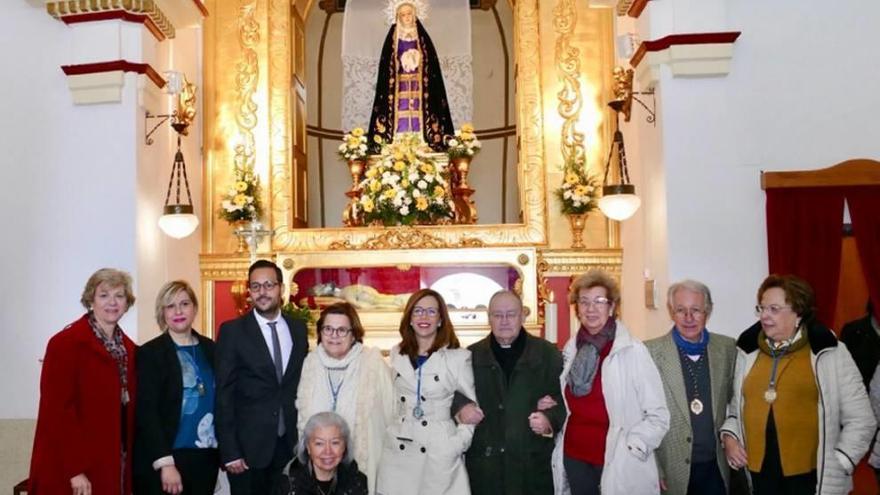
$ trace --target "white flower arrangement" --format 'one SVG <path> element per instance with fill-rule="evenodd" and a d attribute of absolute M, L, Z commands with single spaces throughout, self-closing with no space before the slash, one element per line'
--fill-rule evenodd
<path fill-rule="evenodd" d="M 473 125 L 469 123 L 464 123 L 460 130 L 455 131 L 454 136 L 447 138 L 446 142 L 447 146 L 447 156 L 451 159 L 463 158 L 468 157 L 472 157 L 481 149 L 481 143 L 476 137 Z"/>
<path fill-rule="evenodd" d="M 393 143 L 382 146 L 378 160 L 366 170 L 365 177 L 360 184 L 361 196 L 358 203 L 363 211 L 365 224 L 378 223 L 385 225 L 437 224 L 450 221 L 453 214 L 453 206 L 450 196 L 445 167 L 436 163 L 429 154 L 431 150 L 425 145 L 418 134 L 397 135 Z"/>
<path fill-rule="evenodd" d="M 340 157 L 347 161 L 354 160 L 361 160 L 365 158 L 367 154 L 367 138 L 364 129 L 360 127 L 356 127 L 344 135 L 342 141 L 338 148 L 338 153 Z"/>

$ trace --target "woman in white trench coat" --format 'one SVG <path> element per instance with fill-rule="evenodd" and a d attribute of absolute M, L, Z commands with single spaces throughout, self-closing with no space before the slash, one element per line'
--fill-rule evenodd
<path fill-rule="evenodd" d="M 402 342 L 392 349 L 391 361 L 394 384 L 394 419 L 388 429 L 382 458 L 379 469 L 377 492 L 381 495 L 432 495 L 437 494 L 468 495 L 470 491 L 463 455 L 470 445 L 475 426 L 454 423 L 450 413 L 453 397 L 456 391 L 475 402 L 475 393 L 470 351 L 460 348 L 448 315 L 445 303 L 439 293 L 429 289 L 422 289 L 414 294 L 407 303 L 400 326 Z"/>
<path fill-rule="evenodd" d="M 569 416 L 557 438 L 552 460 L 555 494 L 647 495 L 660 493 L 658 472 L 654 453 L 669 427 L 669 416 L 660 375 L 646 347 L 618 320 L 613 319 L 620 295 L 617 283 L 604 272 L 593 270 L 578 278 L 571 288 L 570 301 L 576 308 L 581 327 L 563 349 L 564 366 L 560 381 Z"/>

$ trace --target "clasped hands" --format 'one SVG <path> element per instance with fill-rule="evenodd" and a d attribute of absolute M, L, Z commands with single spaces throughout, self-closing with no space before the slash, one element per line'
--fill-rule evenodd
<path fill-rule="evenodd" d="M 545 395 L 536 403 L 536 411 L 531 413 L 528 417 L 529 425 L 530 429 L 536 434 L 541 435 L 549 435 L 553 433 L 551 424 L 546 415 L 541 412 L 556 406 L 557 402 L 549 395 Z M 456 421 L 461 424 L 476 425 L 480 423 L 485 417 L 484 412 L 474 403 L 467 403 L 456 415 Z"/>

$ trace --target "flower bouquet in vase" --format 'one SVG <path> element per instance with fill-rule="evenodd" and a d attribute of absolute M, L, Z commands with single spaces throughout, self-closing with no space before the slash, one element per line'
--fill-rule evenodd
<path fill-rule="evenodd" d="M 598 177 L 589 173 L 585 161 L 576 159 L 568 159 L 563 167 L 564 176 L 562 185 L 553 192 L 561 205 L 561 212 L 567 216 L 572 234 L 572 248 L 583 248 L 583 232 L 589 212 L 598 208 L 597 202 L 600 185 Z"/>

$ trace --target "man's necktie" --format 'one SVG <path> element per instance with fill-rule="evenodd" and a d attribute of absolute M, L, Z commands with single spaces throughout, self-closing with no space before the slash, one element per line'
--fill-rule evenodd
<path fill-rule="evenodd" d="M 283 376 L 283 360 L 279 337 L 276 327 L 278 322 L 268 322 L 271 332 L 273 348 L 273 357 L 277 381 L 281 383 Z M 278 436 L 283 436 L 286 431 L 286 428 L 284 423 L 283 406 L 279 409 Z"/>

